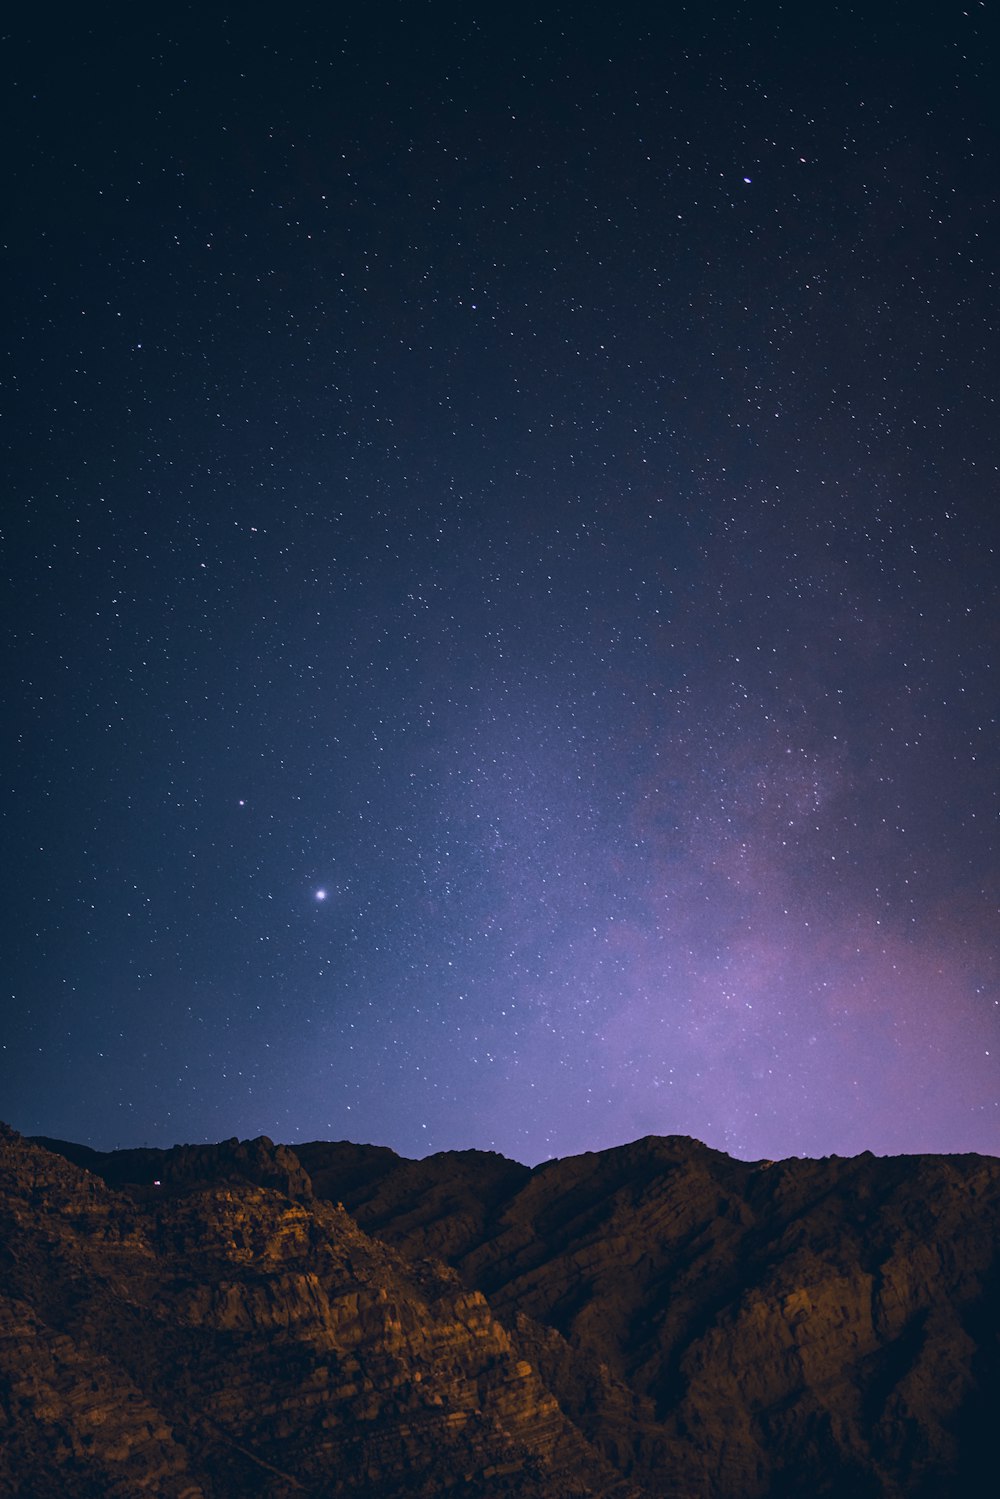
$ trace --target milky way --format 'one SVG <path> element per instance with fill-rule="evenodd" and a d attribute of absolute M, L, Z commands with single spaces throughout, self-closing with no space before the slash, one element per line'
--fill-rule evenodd
<path fill-rule="evenodd" d="M 348 21 L 243 7 L 227 16 L 80 17 L 56 40 L 29 19 L 9 45 L 12 181 L 4 283 L 17 290 L 4 386 L 14 496 L 5 554 L 14 684 L 6 823 L 8 989 L 0 1051 L 1 1112 L 18 1128 L 107 1146 L 252 1135 L 371 1140 L 412 1155 L 475 1145 L 532 1162 L 650 1134 L 688 1133 L 739 1156 L 1000 1149 L 996 717 L 1000 178 L 987 11 L 949 12 L 916 36 L 905 9 L 794 20 L 757 3 L 729 16 L 479 16 L 434 5 Z"/>

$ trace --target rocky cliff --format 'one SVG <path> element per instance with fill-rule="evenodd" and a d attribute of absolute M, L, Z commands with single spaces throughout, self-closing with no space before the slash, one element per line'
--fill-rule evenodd
<path fill-rule="evenodd" d="M 117 1192 L 91 1172 L 5 1129 L 0 1135 L 0 1494 L 30 1497 L 155 1495 L 167 1499 L 356 1494 L 574 1496 L 631 1491 L 580 1436 L 480 1292 L 465 1288 L 445 1265 L 402 1256 L 364 1233 L 342 1207 L 316 1199 L 293 1155 L 264 1141 L 174 1152 L 156 1163 L 145 1152 L 133 1191 Z"/>
<path fill-rule="evenodd" d="M 1000 1376 L 1000 1161 L 974 1156 L 741 1163 L 686 1138 L 656 1138 L 531 1169 L 472 1150 L 409 1162 L 382 1148 L 320 1142 L 288 1148 L 261 1141 L 103 1155 L 58 1142 L 27 1142 L 8 1130 L 0 1137 L 0 1493 L 43 1495 L 281 1496 L 299 1494 L 589 1495 L 636 1499 L 740 1499 L 809 1495 L 944 1498 L 986 1493 Z"/>
<path fill-rule="evenodd" d="M 315 1142 L 296 1153 L 324 1192 L 339 1193 L 360 1224 L 405 1252 L 440 1254 L 513 1326 L 563 1408 L 597 1447 L 652 1494 L 746 1499 L 758 1495 L 946 1496 L 978 1494 L 992 1460 L 989 1421 L 1000 1394 L 1000 1161 L 973 1155 L 740 1163 L 691 1139 L 647 1138 L 620 1149 L 551 1162 L 530 1173 L 492 1156 L 447 1155 L 375 1169 L 367 1182 L 353 1169 L 353 1148 Z M 479 1194 L 461 1185 L 479 1178 Z"/>

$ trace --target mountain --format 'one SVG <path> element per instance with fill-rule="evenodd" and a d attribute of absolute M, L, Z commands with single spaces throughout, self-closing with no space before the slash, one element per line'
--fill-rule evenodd
<path fill-rule="evenodd" d="M 970 1155 L 740 1162 L 685 1137 L 655 1138 L 530 1169 L 488 1152 L 449 1152 L 410 1162 L 381 1147 L 321 1142 L 285 1147 L 263 1140 L 111 1153 L 0 1131 L 0 1423 L 0 1493 L 226 1499 L 251 1495 L 517 1495 L 529 1499 L 784 1499 L 804 1495 L 939 1499 L 986 1493 L 1000 1380 L 1000 1160 Z"/>
<path fill-rule="evenodd" d="M 342 1208 L 317 1199 L 291 1153 L 264 1140 L 175 1150 L 156 1163 L 153 1152 L 128 1152 L 133 1191 L 113 1191 L 94 1170 L 101 1163 L 88 1152 L 86 1169 L 4 1128 L 0 1134 L 0 1493 L 37 1499 L 153 1495 L 160 1499 L 243 1499 L 247 1496 L 476 1494 L 544 1499 L 607 1493 L 625 1499 L 633 1492 L 580 1436 L 487 1303 L 442 1264 L 403 1256 L 364 1233 Z M 111 1156 L 107 1171 L 114 1178 L 123 1162 Z"/>
<path fill-rule="evenodd" d="M 1000 1394 L 1000 1161 L 973 1155 L 738 1162 L 691 1139 L 645 1138 L 625 1147 L 544 1164 L 532 1173 L 494 1156 L 464 1153 L 390 1165 L 379 1155 L 366 1181 L 356 1170 L 357 1147 L 317 1143 L 297 1148 L 297 1155 L 323 1194 L 339 1197 L 361 1226 L 408 1255 L 440 1255 L 512 1326 L 561 1406 L 597 1448 L 651 1494 L 746 1499 L 758 1495 L 944 1496 L 977 1494 L 992 1462 L 991 1416 Z"/>

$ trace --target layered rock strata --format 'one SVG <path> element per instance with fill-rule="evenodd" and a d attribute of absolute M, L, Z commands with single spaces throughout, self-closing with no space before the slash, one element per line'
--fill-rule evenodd
<path fill-rule="evenodd" d="M 1000 1161 L 976 1155 L 739 1162 L 687 1138 L 644 1139 L 618 1149 L 547 1163 L 530 1173 L 492 1156 L 444 1155 L 387 1168 L 382 1156 L 367 1182 L 358 1172 L 353 1148 L 318 1143 L 297 1147 L 297 1155 L 324 1191 L 341 1196 L 361 1225 L 407 1253 L 439 1253 L 513 1326 L 562 1406 L 608 1458 L 656 1495 L 750 1499 L 756 1495 L 962 1496 L 981 1492 L 981 1474 L 991 1461 L 990 1416 L 1000 1392 Z"/>
<path fill-rule="evenodd" d="M 160 1499 L 359 1494 L 571 1496 L 629 1493 L 570 1423 L 483 1296 L 439 1263 L 411 1262 L 364 1233 L 341 1207 L 313 1198 L 301 1167 L 291 1171 L 297 1196 L 238 1177 L 241 1153 L 253 1176 L 270 1153 L 275 1172 L 291 1166 L 286 1154 L 263 1141 L 205 1156 L 209 1181 L 163 1163 L 129 1194 L 112 1190 L 95 1175 L 6 1130 L 0 1136 L 0 1251 L 4 1269 L 0 1302 L 0 1493 L 46 1497 L 155 1495 Z"/>
<path fill-rule="evenodd" d="M 741 1163 L 684 1137 L 655 1138 L 530 1169 L 474 1150 L 409 1162 L 380 1147 L 318 1142 L 284 1149 L 263 1141 L 103 1155 L 47 1141 L 91 1175 L 8 1135 L 4 1147 L 16 1158 L 2 1242 L 15 1248 L 10 1381 L 46 1392 L 9 1409 L 20 1463 L 33 1451 L 42 1472 L 101 1448 L 93 1432 L 106 1425 L 105 1485 L 135 1468 L 130 1494 L 359 1493 L 577 1494 L 654 1499 L 787 1499 L 806 1494 L 883 1499 L 952 1499 L 984 1493 L 1000 1379 L 1000 1160 L 970 1155 Z M 46 1350 L 37 1375 L 26 1375 L 32 1342 Z M 28 1189 L 23 1172 L 30 1152 L 40 1186 Z M 10 1200 L 20 1204 L 8 1234 Z"/>

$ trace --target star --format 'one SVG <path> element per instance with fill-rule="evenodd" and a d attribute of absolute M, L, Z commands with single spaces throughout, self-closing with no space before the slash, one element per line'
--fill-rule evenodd
<path fill-rule="evenodd" d="M 663 107 L 662 71 L 701 25 L 668 6 L 562 38 L 485 28 L 474 54 L 448 25 L 356 12 L 347 48 L 303 21 L 302 58 L 329 55 L 314 83 L 261 50 L 253 27 L 177 36 L 168 55 L 144 20 L 119 39 L 99 15 L 86 79 L 51 69 L 37 83 L 50 130 L 19 129 L 10 145 L 45 214 L 46 255 L 35 255 L 31 214 L 16 226 L 18 410 L 6 454 L 31 502 L 4 576 L 17 626 L 18 792 L 5 816 L 6 921 L 20 932 L 0 1054 L 2 1113 L 18 1129 L 105 1145 L 230 1135 L 352 1133 L 408 1153 L 483 1145 L 531 1162 L 655 1133 L 687 1134 L 755 1160 L 805 1152 L 1000 1151 L 1000 997 L 990 893 L 996 884 L 993 619 L 999 534 L 989 376 L 1000 323 L 988 271 L 1000 258 L 1000 222 L 981 190 L 1000 168 L 976 54 L 947 6 L 919 38 L 850 6 L 823 20 L 833 45 L 750 25 L 738 50 L 706 21 L 688 82 Z M 115 90 L 121 72 L 136 80 L 117 126 L 130 150 L 93 131 L 81 157 L 74 126 L 92 91 Z M 901 78 L 941 67 L 933 115 L 899 89 L 888 147 L 882 57 Z M 200 89 L 214 124 L 147 109 L 149 92 L 183 101 Z M 248 76 L 281 108 L 282 135 L 265 148 Z M 232 233 L 220 240 L 209 206 L 232 177 Z M 496 77 L 523 78 L 515 117 L 494 109 Z M 474 142 L 486 118 L 501 173 L 480 169 Z M 75 1068 L 107 1062 L 110 1085 L 75 1086 Z M 220 1092 L 206 1058 L 237 1057 Z M 845 92 L 839 58 L 868 59 Z M 142 419 L 131 351 L 142 340 Z M 629 111 L 605 107 L 628 76 Z M 70 179 L 80 213 L 58 211 Z"/>

